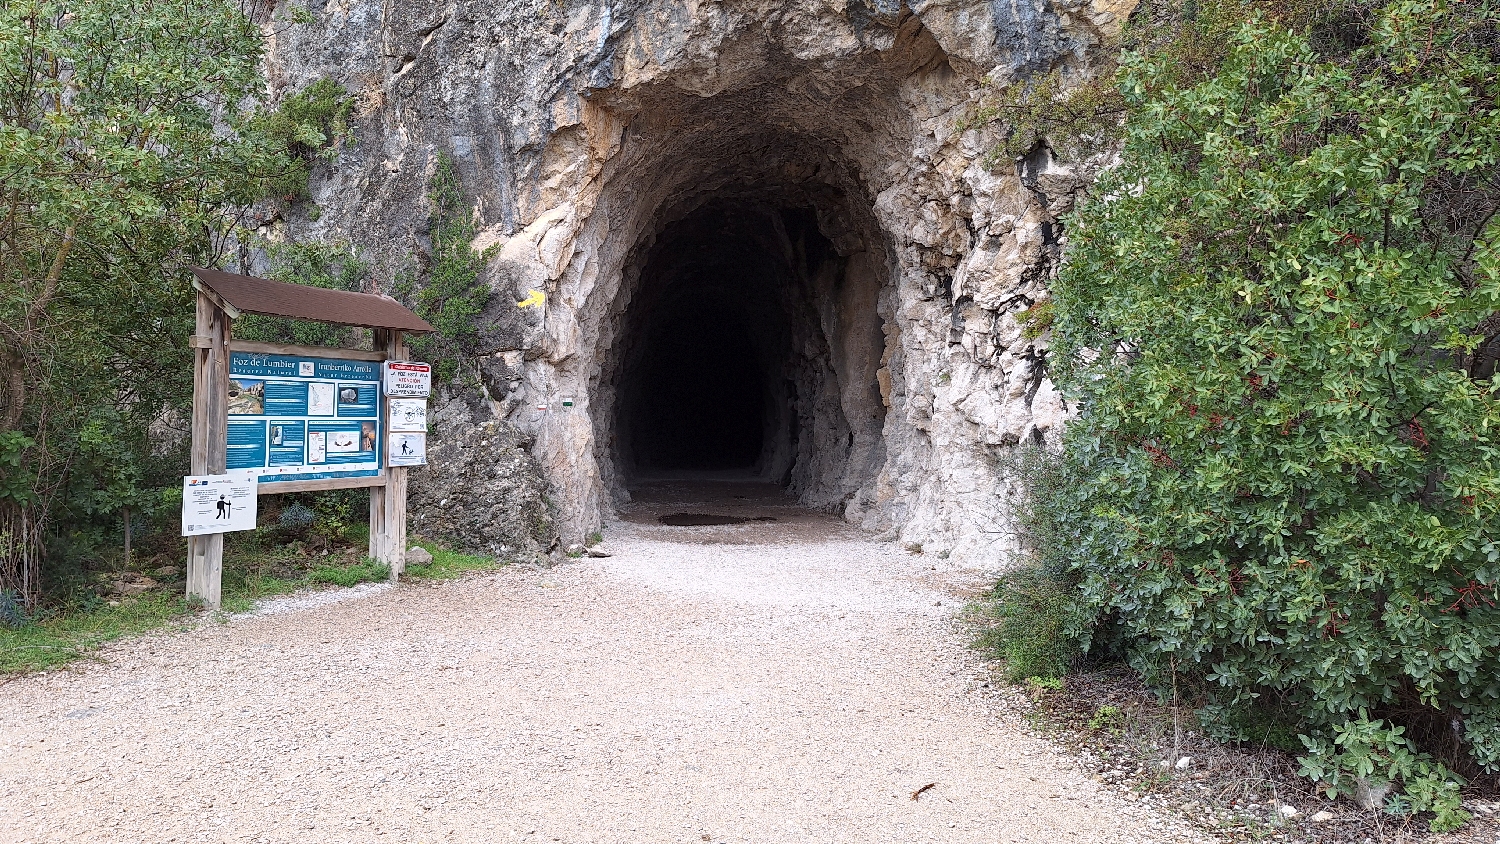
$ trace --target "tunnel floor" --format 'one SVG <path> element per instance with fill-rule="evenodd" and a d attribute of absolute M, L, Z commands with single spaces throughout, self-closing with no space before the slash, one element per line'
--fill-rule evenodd
<path fill-rule="evenodd" d="M 618 516 L 621 521 L 650 528 L 652 534 L 663 540 L 703 544 L 766 544 L 787 541 L 819 541 L 849 534 L 852 529 L 838 517 L 803 506 L 781 486 L 763 481 L 736 479 L 709 479 L 700 477 L 640 481 L 629 486 L 632 500 L 619 510 Z M 691 525 L 662 524 L 662 518 L 686 514 L 729 517 L 733 524 Z"/>

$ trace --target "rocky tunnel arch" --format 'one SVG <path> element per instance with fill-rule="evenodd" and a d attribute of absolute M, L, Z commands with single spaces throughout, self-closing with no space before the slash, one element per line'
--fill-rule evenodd
<path fill-rule="evenodd" d="M 881 298 L 892 290 L 891 263 L 885 241 L 864 198 L 837 184 L 849 175 L 847 166 L 815 138 L 781 135 L 733 145 L 717 163 L 734 171 L 735 177 L 666 211 L 643 239 L 625 272 L 609 346 L 602 349 L 593 422 L 617 499 L 631 480 L 698 472 L 729 473 L 781 484 L 813 506 L 834 507 L 875 475 L 883 459 L 882 436 L 888 398 L 880 393 L 889 310 L 882 314 Z"/>
<path fill-rule="evenodd" d="M 573 129 L 553 136 L 553 149 L 603 149 L 603 161 L 589 177 L 599 187 L 580 219 L 560 288 L 579 292 L 567 302 L 579 330 L 562 337 L 550 392 L 586 394 L 587 412 L 568 422 L 537 425 L 542 462 L 591 485 L 596 496 L 563 515 L 570 523 L 590 522 L 628 500 L 632 480 L 697 471 L 732 472 L 784 485 L 805 505 L 837 511 L 872 502 L 887 462 L 886 431 L 900 386 L 901 336 L 895 317 L 903 268 L 892 235 L 880 224 L 875 195 L 892 162 L 909 161 L 917 128 L 910 101 L 913 89 L 963 88 L 941 48 L 913 15 L 866 31 L 882 49 L 852 50 L 845 60 L 809 62 L 787 55 L 771 35 L 747 36 L 735 50 L 740 61 L 649 83 L 598 88 L 579 98 Z"/>
<path fill-rule="evenodd" d="M 902 7 L 885 17 L 851 20 L 836 45 L 788 18 L 726 27 L 712 46 L 659 54 L 656 33 L 634 29 L 594 70 L 549 101 L 547 132 L 513 153 L 516 179 L 481 197 L 477 213 L 498 212 L 499 222 L 475 246 L 498 245 L 492 283 L 520 298 L 545 290 L 546 308 L 517 310 L 505 296 L 483 320 L 496 339 L 478 365 L 494 415 L 515 427 L 544 474 L 564 543 L 587 537 L 629 499 L 631 482 L 660 473 L 730 471 L 785 485 L 802 504 L 837 512 L 866 530 L 946 550 L 994 544 L 990 512 L 1003 495 L 994 470 L 994 451 L 1026 436 L 1032 414 L 1009 397 L 1031 379 L 1017 325 L 1003 314 L 1034 302 L 1046 263 L 1032 243 L 1038 212 L 1024 186 L 976 161 L 988 142 L 958 127 L 976 97 L 979 68 L 946 52 L 921 18 Z M 495 155 L 494 138 L 478 137 L 469 151 L 476 163 Z"/>
<path fill-rule="evenodd" d="M 633 474 L 700 460 L 687 452 L 667 455 L 642 439 L 642 431 L 698 423 L 643 416 L 654 361 L 674 358 L 645 338 L 673 335 L 671 317 L 714 323 L 685 304 L 715 309 L 749 336 L 722 356 L 754 360 L 732 396 L 750 420 L 737 445 L 703 443 L 702 453 L 728 452 L 739 469 L 784 482 L 807 504 L 842 509 L 848 522 L 941 557 L 1004 556 L 1010 543 L 996 521 L 1012 495 L 1000 467 L 1015 443 L 1055 439 L 1069 411 L 1045 377 L 1046 337 L 1029 337 L 1016 317 L 1041 301 L 1060 254 L 1058 219 L 1107 153 L 1074 162 L 993 160 L 1006 123 L 973 120 L 996 95 L 1050 70 L 1078 80 L 1109 68 L 1131 0 L 1046 4 L 852 2 L 839 4 L 779 2 L 544 4 L 414 3 L 397 0 L 379 8 L 332 3 L 316 12 L 320 25 L 279 32 L 267 57 L 274 91 L 286 93 L 318 78 L 336 79 L 358 97 L 357 134 L 309 183 L 315 201 L 268 216 L 260 228 L 267 239 L 336 239 L 361 244 L 383 288 L 423 280 L 434 259 L 432 185 L 446 156 L 468 195 L 492 298 L 461 339 L 460 374 L 433 405 L 430 468 L 413 476 L 413 519 L 430 535 L 495 554 L 563 548 L 600 529 Z M 709 276 L 748 290 L 708 294 Z M 456 490 L 483 490 L 470 504 L 457 504 Z M 877 318 L 846 325 L 851 313 Z"/>

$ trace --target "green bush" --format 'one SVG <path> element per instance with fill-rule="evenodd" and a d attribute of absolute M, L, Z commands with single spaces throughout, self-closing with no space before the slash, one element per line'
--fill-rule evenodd
<path fill-rule="evenodd" d="M 459 361 L 473 358 L 478 335 L 476 319 L 490 299 L 491 291 L 483 276 L 487 254 L 476 252 L 471 245 L 476 235 L 471 207 L 465 198 L 460 180 L 449 156 L 440 153 L 430 187 L 433 210 L 429 221 L 432 244 L 432 258 L 425 281 L 419 285 L 413 277 L 397 285 L 396 294 L 409 301 L 413 309 L 436 329 L 436 333 L 414 337 L 411 341 L 413 354 L 434 364 L 436 382 L 450 382 L 457 374 Z"/>
<path fill-rule="evenodd" d="M 280 281 L 327 289 L 360 292 L 370 268 L 349 243 L 287 242 L 265 244 L 270 265 L 269 277 Z M 356 335 L 364 330 L 316 322 L 245 314 L 235 325 L 236 338 L 284 344 L 348 347 L 357 346 Z"/>
<path fill-rule="evenodd" d="M 193 293 L 185 267 L 214 262 L 248 200 L 264 195 L 268 174 L 285 170 L 284 151 L 249 128 L 267 82 L 260 73 L 264 36 L 239 5 L 228 0 L 186 0 L 170 3 L 135 0 L 0 2 L 0 210 L 0 417 L 0 587 L 18 590 L 29 611 L 64 597 L 57 589 L 61 567 L 98 561 L 87 545 L 119 541 L 127 507 L 134 519 L 167 483 L 180 483 L 181 468 L 146 433 L 153 423 L 185 413 L 191 392 L 192 352 L 182 340 L 193 331 Z"/>
<path fill-rule="evenodd" d="M 1055 320 L 1054 304 L 1049 300 L 1044 300 L 1034 304 L 1029 308 L 1016 314 L 1015 318 L 1022 328 L 1021 334 L 1023 338 L 1029 340 L 1039 338 L 1050 330 Z"/>
<path fill-rule="evenodd" d="M 285 97 L 276 109 L 261 112 L 251 124 L 251 131 L 266 139 L 283 152 L 281 167 L 271 175 L 266 190 L 268 195 L 293 202 L 307 198 L 310 167 L 320 158 L 332 158 L 341 144 L 353 142 L 353 134 L 349 124 L 354 102 L 348 91 L 332 79 L 319 79 L 301 91 Z"/>
<path fill-rule="evenodd" d="M 315 514 L 312 531 L 334 541 L 347 539 L 358 524 L 362 525 L 367 522 L 369 493 L 362 489 L 328 491 L 311 494 L 311 507 Z"/>
<path fill-rule="evenodd" d="M 1304 772 L 1337 792 L 1387 782 L 1398 786 L 1388 810 L 1432 812 L 1435 829 L 1459 824 L 1458 774 L 1500 769 L 1500 447 L 1494 359 L 1500 339 L 1500 59 L 1492 42 L 1500 16 L 1493 3 L 1400 0 L 1344 26 L 1352 50 L 1315 49 L 1307 36 L 1253 17 L 1232 34 L 1218 70 L 1181 86 L 1170 81 L 1180 71 L 1158 55 L 1126 55 L 1118 79 L 1129 109 L 1122 160 L 1069 223 L 1067 262 L 1055 287 L 1054 374 L 1082 415 L 1065 433 L 1064 482 L 1045 489 L 1044 506 L 1058 515 L 1043 555 L 1051 569 L 1074 571 L 1088 611 L 1114 618 L 1131 641 L 1131 661 L 1151 680 L 1162 681 L 1170 664 L 1183 674 L 1211 727 L 1271 704 L 1304 725 Z"/>
<path fill-rule="evenodd" d="M 1071 480 L 1064 466 L 1065 457 L 1028 444 L 1002 458 L 1000 469 L 1018 491 L 1010 518 L 1010 527 L 1025 553 L 1015 568 L 1001 575 L 992 589 L 971 607 L 971 618 L 980 629 L 975 645 L 1004 661 L 1007 678 L 1017 683 L 1033 678 L 1058 679 L 1082 661 L 1084 645 L 1097 639 L 1100 616 L 1081 600 L 1078 572 L 1072 570 L 1072 561 L 1052 553 L 1068 526 L 1053 502 L 1061 501 Z M 1096 652 L 1109 652 L 1109 647 L 1099 647 Z"/>

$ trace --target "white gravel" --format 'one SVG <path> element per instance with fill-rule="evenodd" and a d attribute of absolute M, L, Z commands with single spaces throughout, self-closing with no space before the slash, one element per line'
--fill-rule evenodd
<path fill-rule="evenodd" d="M 953 626 L 952 614 L 979 574 L 869 541 L 832 519 L 773 508 L 780 521 L 719 528 L 666 528 L 646 505 L 609 531 L 611 558 L 578 560 L 550 570 L 516 568 L 447 584 L 340 592 L 337 604 L 320 599 L 112 646 L 98 663 L 0 685 L 0 842 L 182 842 L 1145 842 L 1198 839 L 1186 827 L 1109 793 L 1017 722 Z"/>
<path fill-rule="evenodd" d="M 263 600 L 259 602 L 248 612 L 236 614 L 231 618 L 237 621 L 255 617 L 260 617 L 300 612 L 388 591 L 394 588 L 393 584 L 383 583 L 364 583 L 345 589 L 315 591 Z"/>

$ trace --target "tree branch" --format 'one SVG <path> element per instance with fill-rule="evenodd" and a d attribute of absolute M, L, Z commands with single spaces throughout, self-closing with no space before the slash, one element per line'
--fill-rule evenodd
<path fill-rule="evenodd" d="M 59 285 L 63 266 L 75 240 L 77 226 L 77 222 L 69 224 L 64 233 L 63 239 L 51 265 L 40 292 L 28 309 L 25 321 L 25 329 L 28 334 L 34 331 L 38 320 L 55 297 Z"/>

